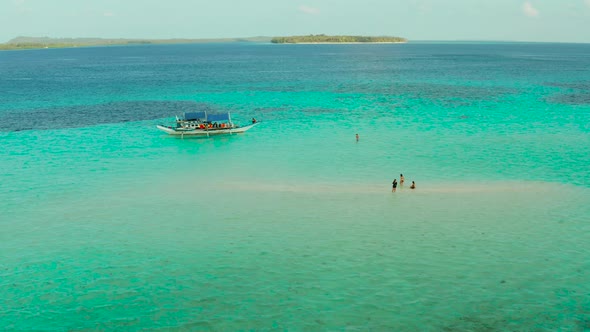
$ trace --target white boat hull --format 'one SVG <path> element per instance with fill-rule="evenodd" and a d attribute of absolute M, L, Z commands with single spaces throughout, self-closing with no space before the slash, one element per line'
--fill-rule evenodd
<path fill-rule="evenodd" d="M 180 136 L 203 136 L 222 135 L 242 133 L 248 130 L 259 123 L 255 123 L 250 125 L 241 127 L 229 128 L 223 128 L 201 129 L 197 128 L 193 129 L 181 129 L 159 125 L 157 125 L 157 128 L 171 135 Z"/>

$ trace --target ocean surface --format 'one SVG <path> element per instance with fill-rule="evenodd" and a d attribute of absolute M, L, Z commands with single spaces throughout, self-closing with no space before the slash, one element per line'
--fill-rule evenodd
<path fill-rule="evenodd" d="M 0 330 L 7 331 L 207 331 L 258 330 L 325 331 L 590 331 L 590 44 L 462 43 L 421 43 L 361 45 L 283 45 L 236 43 L 74 48 L 0 52 Z M 204 108 L 230 112 L 235 122 L 246 125 L 253 116 L 261 123 L 245 134 L 211 138 L 174 138 L 156 130 L 156 124 L 172 125 L 175 115 Z M 391 193 L 391 181 L 403 173 L 407 182 Z"/>

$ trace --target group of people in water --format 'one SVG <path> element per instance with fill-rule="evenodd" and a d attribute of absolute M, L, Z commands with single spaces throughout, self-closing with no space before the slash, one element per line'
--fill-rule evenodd
<path fill-rule="evenodd" d="M 396 191 L 398 184 L 397 179 L 394 179 L 392 183 L 392 192 L 396 192 Z M 405 180 L 403 174 L 400 174 L 400 179 L 399 183 L 400 187 L 403 187 Z M 415 181 L 412 181 L 412 183 L 410 187 L 410 189 L 414 189 L 416 188 Z M 355 137 L 356 141 L 358 142 L 360 138 L 359 134 L 357 133 L 356 132 Z"/>
<path fill-rule="evenodd" d="M 396 191 L 398 184 L 397 179 L 394 179 L 392 183 L 392 192 L 396 192 Z M 403 174 L 400 174 L 400 180 L 399 184 L 402 188 L 405 181 Z M 412 183 L 410 187 L 410 189 L 414 189 L 416 188 L 415 181 L 412 181 Z"/>

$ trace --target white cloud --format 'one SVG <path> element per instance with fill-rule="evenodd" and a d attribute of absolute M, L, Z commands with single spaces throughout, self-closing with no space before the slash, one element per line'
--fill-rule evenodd
<path fill-rule="evenodd" d="M 22 14 L 24 13 L 28 13 L 32 12 L 32 9 L 30 8 L 29 7 L 25 1 L 26 0 L 12 0 L 14 7 L 18 13 Z"/>
<path fill-rule="evenodd" d="M 431 4 L 426 2 L 421 2 L 423 3 L 420 3 L 418 8 L 419 12 L 423 14 L 432 12 L 432 8 Z"/>
<path fill-rule="evenodd" d="M 312 7 L 304 5 L 301 5 L 299 8 L 300 11 L 307 14 L 312 15 L 316 15 L 320 13 L 319 9 Z"/>
<path fill-rule="evenodd" d="M 539 12 L 531 3 L 527 1 L 528 2 L 523 3 L 522 8 L 524 14 L 529 17 L 535 17 L 539 16 Z"/>
<path fill-rule="evenodd" d="M 115 14 L 111 12 L 104 12 L 103 15 L 105 17 L 111 17 L 115 16 Z"/>

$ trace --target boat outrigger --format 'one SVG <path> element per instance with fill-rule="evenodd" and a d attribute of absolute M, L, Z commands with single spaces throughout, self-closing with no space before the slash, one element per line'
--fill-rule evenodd
<path fill-rule="evenodd" d="M 191 136 L 207 136 L 225 134 L 229 134 L 242 133 L 258 124 L 254 118 L 251 125 L 241 126 L 237 125 L 232 122 L 230 113 L 209 114 L 205 111 L 201 112 L 185 112 L 183 119 L 176 118 L 176 126 L 173 127 L 161 125 L 157 125 L 157 128 L 171 135 L 181 136 L 182 137 L 186 135 Z"/>

